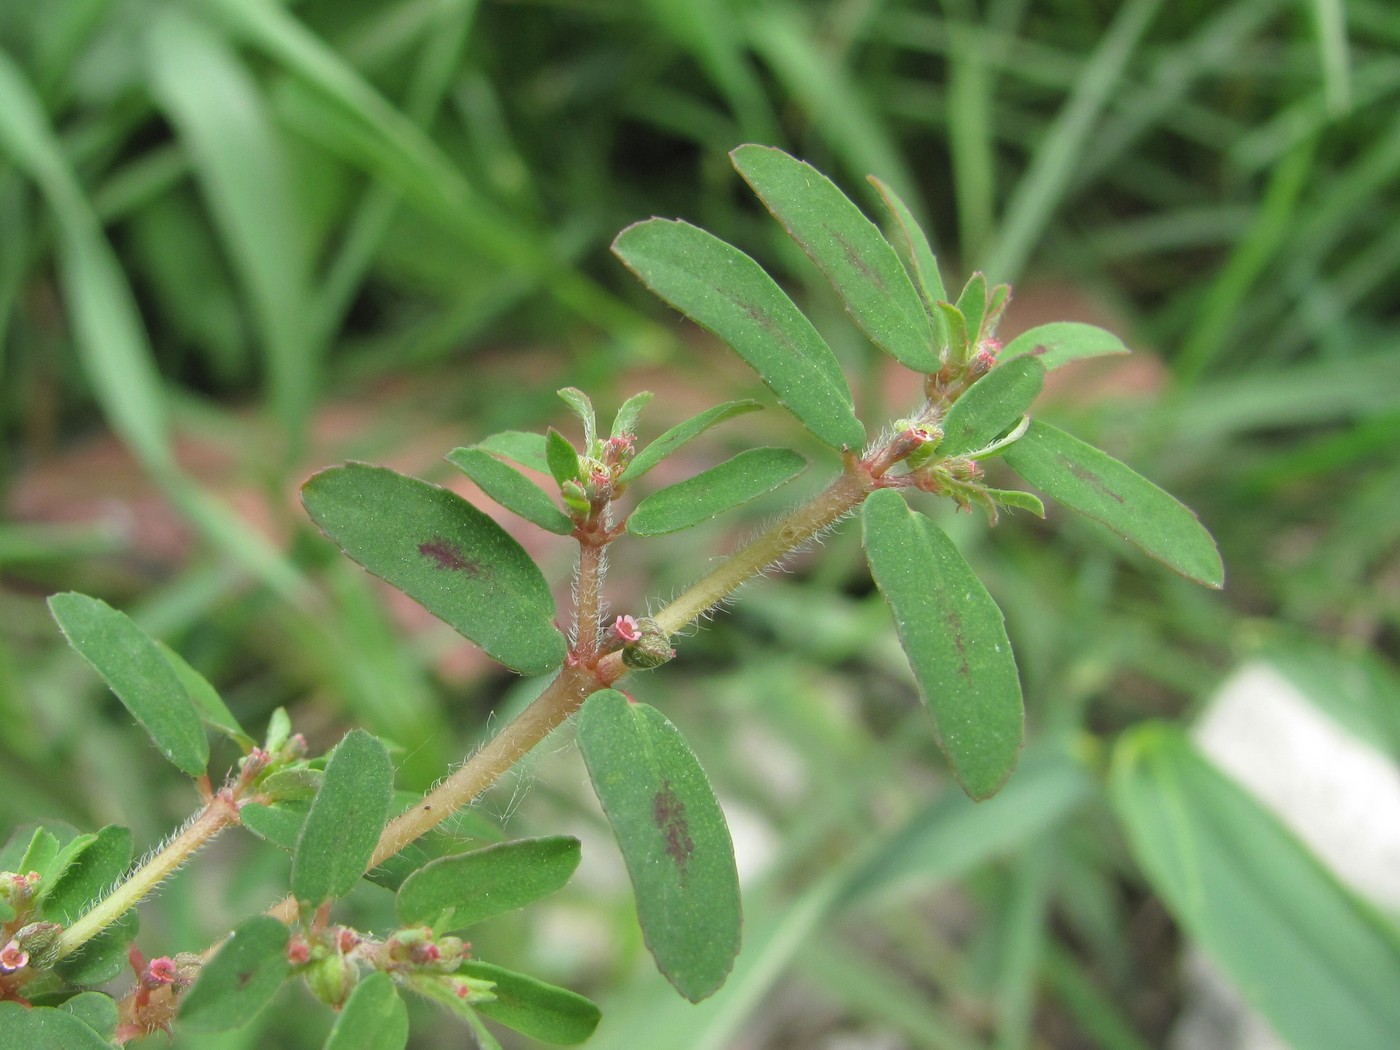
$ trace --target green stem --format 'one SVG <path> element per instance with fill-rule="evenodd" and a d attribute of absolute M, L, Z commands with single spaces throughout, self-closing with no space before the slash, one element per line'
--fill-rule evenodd
<path fill-rule="evenodd" d="M 125 879 L 115 890 L 63 931 L 57 943 L 55 959 L 63 959 L 117 920 L 183 865 L 195 853 L 230 825 L 238 823 L 238 805 L 229 792 L 221 791 L 213 796 L 195 818 L 160 850 Z"/>

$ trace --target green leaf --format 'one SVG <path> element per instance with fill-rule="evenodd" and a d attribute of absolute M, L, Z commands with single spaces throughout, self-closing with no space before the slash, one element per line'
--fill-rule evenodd
<path fill-rule="evenodd" d="M 386 747 L 379 739 L 359 728 L 349 731 L 330 755 L 320 789 L 310 808 L 298 838 L 291 871 L 291 891 L 310 911 L 324 902 L 344 896 L 352 890 L 366 870 L 388 815 L 393 789 L 393 770 Z"/>
<path fill-rule="evenodd" d="M 1137 861 L 1174 917 L 1232 979 L 1241 992 L 1289 1045 L 1301 1050 L 1392 1046 L 1400 1026 L 1400 940 L 1392 923 L 1351 893 L 1266 810 L 1204 758 L 1176 726 L 1144 725 L 1130 731 L 1117 745 L 1110 780 L 1111 797 Z"/>
<path fill-rule="evenodd" d="M 11 834 L 0 854 L 0 871 L 8 871 L 23 874 L 33 871 L 47 878 L 47 869 L 59 853 L 60 843 L 59 837 L 45 826 L 32 826 L 17 829 Z"/>
<path fill-rule="evenodd" d="M 966 318 L 957 307 L 946 302 L 941 302 L 936 305 L 936 311 L 940 324 L 940 330 L 946 341 L 948 356 L 953 363 L 965 364 L 971 356 L 971 335 Z"/>
<path fill-rule="evenodd" d="M 461 929 L 497 915 L 519 909 L 564 887 L 580 861 L 580 844 L 576 838 L 557 836 L 503 842 L 463 854 L 433 860 L 406 879 L 396 898 L 396 915 L 406 925 L 428 925 L 441 932 Z"/>
<path fill-rule="evenodd" d="M 282 802 L 271 805 L 249 802 L 240 808 L 240 821 L 243 826 L 258 837 L 289 852 L 295 849 L 311 803 L 299 800 Z"/>
<path fill-rule="evenodd" d="M 358 982 L 343 1006 L 322 1050 L 403 1050 L 408 1041 L 409 1025 L 407 1008 L 389 975 L 383 971 L 373 973 Z"/>
<path fill-rule="evenodd" d="M 178 1016 L 181 1023 L 191 1030 L 206 1032 L 231 1030 L 247 1023 L 274 998 L 290 969 L 286 954 L 289 932 L 286 926 L 271 917 L 258 915 L 240 924 L 201 970 L 194 984 L 182 998 Z"/>
<path fill-rule="evenodd" d="M 629 226 L 615 240 L 611 249 L 653 292 L 723 340 L 750 365 L 778 399 L 813 435 L 834 449 L 860 449 L 866 440 L 864 428 L 856 417 L 849 388 L 832 351 L 803 314 L 753 259 L 703 230 L 681 221 L 652 219 Z"/>
<path fill-rule="evenodd" d="M 776 488 L 797 476 L 806 467 L 806 460 L 795 452 L 777 448 L 748 449 L 724 462 L 691 478 L 653 493 L 640 502 L 627 520 L 627 531 L 640 536 L 660 535 L 682 530 L 699 524 Z"/>
<path fill-rule="evenodd" d="M 1027 357 L 997 365 L 990 372 L 978 379 L 952 405 L 942 423 L 945 435 L 937 450 L 939 456 L 968 455 L 984 448 L 1019 423 L 1041 391 L 1045 378 L 1045 370 L 1036 360 Z"/>
<path fill-rule="evenodd" d="M 1005 451 L 1004 460 L 1020 477 L 1072 510 L 1100 522 L 1184 576 L 1211 587 L 1223 587 L 1224 569 L 1214 540 L 1189 508 L 1109 455 L 1039 420 L 1033 421 L 1028 431 Z"/>
<path fill-rule="evenodd" d="M 725 403 L 707 410 L 669 429 L 639 452 L 618 479 L 624 483 L 633 481 L 643 476 L 675 451 L 710 428 L 732 417 L 761 409 L 762 404 L 751 400 L 742 400 Z"/>
<path fill-rule="evenodd" d="M 868 181 L 874 186 L 889 210 L 899 242 L 904 248 L 905 262 L 930 316 L 934 316 L 936 304 L 947 299 L 947 293 L 938 268 L 937 261 L 924 231 L 909 208 L 890 186 L 874 176 L 868 176 Z"/>
<path fill-rule="evenodd" d="M 49 598 L 50 611 L 71 645 L 97 671 L 170 762 L 191 776 L 203 774 L 208 763 L 209 749 L 202 721 L 184 686 L 154 641 L 127 616 L 95 598 L 69 591 Z"/>
<path fill-rule="evenodd" d="M 397 587 L 502 663 L 524 674 L 542 674 L 561 663 L 567 643 L 554 624 L 555 606 L 548 584 L 528 554 L 488 516 L 449 491 L 387 469 L 358 463 L 316 473 L 302 488 L 302 501 L 315 523 L 357 563 Z"/>
<path fill-rule="evenodd" d="M 478 1012 L 533 1039 L 556 1044 L 572 1045 L 582 1043 L 592 1035 L 601 1017 L 598 1007 L 588 999 L 573 992 L 497 966 L 476 961 L 467 961 L 459 971 L 469 977 L 493 981 L 495 1000 L 473 1004 Z"/>
<path fill-rule="evenodd" d="M 955 305 L 964 317 L 969 340 L 974 345 L 980 341 L 984 319 L 987 315 L 988 301 L 988 291 L 986 278 L 980 271 L 971 276 L 960 295 Z"/>
<path fill-rule="evenodd" d="M 654 397 L 652 392 L 643 391 L 629 397 L 619 409 L 615 416 L 609 435 L 614 438 L 619 438 L 625 435 L 635 435 L 637 423 L 644 408 Z"/>
<path fill-rule="evenodd" d="M 583 456 L 594 456 L 597 439 L 596 414 L 590 399 L 582 390 L 574 387 L 566 387 L 557 391 L 558 396 L 566 403 L 583 424 L 584 431 Z"/>
<path fill-rule="evenodd" d="M 111 996 L 101 992 L 87 991 L 73 996 L 62 1003 L 59 1009 L 81 1021 L 103 1038 L 109 1040 L 113 1038 L 118 1020 L 118 1011 L 117 1004 Z"/>
<path fill-rule="evenodd" d="M 1107 355 L 1129 353 L 1128 349 L 1121 339 L 1109 331 L 1092 325 L 1076 322 L 1056 322 L 1035 327 L 1014 338 L 1001 350 L 1002 363 L 1023 355 L 1035 357 L 1048 371 L 1074 360 Z"/>
<path fill-rule="evenodd" d="M 57 975 L 70 985 L 86 986 L 103 984 L 114 979 L 129 969 L 129 948 L 139 932 L 139 919 L 136 911 L 128 911 L 75 951 L 58 962 L 54 968 Z"/>
<path fill-rule="evenodd" d="M 242 728 L 212 684 L 179 654 L 163 642 L 156 640 L 157 646 L 184 686 L 189 697 L 197 709 L 204 724 L 225 735 L 240 745 L 246 752 L 256 745 L 256 741 Z"/>
<path fill-rule="evenodd" d="M 125 874 L 132 858 L 133 842 L 130 829 L 117 825 L 107 825 L 98 831 L 92 841 L 68 863 L 61 875 L 42 889 L 41 900 L 45 919 L 69 926 L 96 900 Z"/>
<path fill-rule="evenodd" d="M 912 369 L 926 373 L 936 371 L 938 367 L 928 315 L 893 247 L 839 188 L 816 169 L 773 147 L 745 144 L 729 154 L 734 167 L 833 285 L 858 325 L 876 345 Z"/>
<path fill-rule="evenodd" d="M 685 997 L 696 1003 L 722 986 L 739 948 L 741 917 L 739 889 L 732 844 L 724 817 L 700 764 L 676 728 L 656 708 L 632 702 L 620 692 L 604 688 L 587 699 L 578 717 L 577 738 L 592 784 L 616 836 L 633 885 L 641 928 L 659 969 Z"/>
<path fill-rule="evenodd" d="M 488 496 L 507 509 L 546 530 L 559 535 L 571 535 L 574 523 L 559 508 L 552 498 L 530 479 L 480 447 L 462 447 L 449 452 L 445 458 L 467 474 Z"/>
<path fill-rule="evenodd" d="M 550 473 L 561 487 L 568 482 L 581 480 L 581 467 L 578 454 L 569 441 L 557 430 L 550 428 L 546 435 L 546 453 L 547 465 Z"/>
<path fill-rule="evenodd" d="M 477 447 L 512 460 L 517 463 L 543 474 L 550 474 L 545 435 L 537 433 L 517 431 L 505 431 L 493 435 L 478 443 Z"/>
<path fill-rule="evenodd" d="M 0 1050 L 111 1050 L 112 1044 L 77 1017 L 57 1009 L 45 1007 L 29 1007 L 13 1001 L 0 1001 Z"/>
<path fill-rule="evenodd" d="M 892 611 L 898 635 L 954 773 L 964 790 L 975 799 L 988 798 L 1000 788 L 1018 762 L 1023 736 L 1023 705 L 1018 674 L 1000 610 L 947 536 L 923 515 L 912 512 L 897 492 L 885 488 L 867 498 L 864 509 L 864 543 L 873 578 Z"/>
<path fill-rule="evenodd" d="M 1029 511 L 1042 519 L 1046 516 L 1043 502 L 1033 494 L 1019 490 L 1006 490 L 987 488 L 986 492 L 998 506 Z"/>

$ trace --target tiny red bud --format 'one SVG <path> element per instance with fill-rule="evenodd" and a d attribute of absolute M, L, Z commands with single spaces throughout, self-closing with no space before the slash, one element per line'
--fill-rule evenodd
<path fill-rule="evenodd" d="M 351 929 L 342 927 L 337 930 L 337 949 L 341 955 L 347 954 L 355 948 L 360 942 L 360 937 Z"/>
<path fill-rule="evenodd" d="M 310 947 L 304 940 L 294 939 L 289 944 L 287 950 L 288 961 L 293 965 L 302 965 L 309 961 L 310 955 Z"/>
<path fill-rule="evenodd" d="M 174 983 L 177 976 L 177 968 L 173 957 L 163 956 L 152 959 L 146 969 L 146 978 L 149 983 L 162 985 Z"/>

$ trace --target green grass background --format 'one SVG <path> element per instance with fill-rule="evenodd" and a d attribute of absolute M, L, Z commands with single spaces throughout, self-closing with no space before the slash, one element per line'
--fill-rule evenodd
<path fill-rule="evenodd" d="M 1094 779 L 1055 758 L 1067 748 L 1095 766 L 1120 731 L 1151 716 L 1187 720 L 1232 665 L 1273 645 L 1377 662 L 1389 702 L 1400 615 L 1400 327 L 1400 10 L 1383 0 L 1181 2 L 616 0 L 476 3 L 471 0 L 12 0 L 0 6 L 0 594 L 0 831 L 43 815 L 86 828 L 117 820 L 153 847 L 196 803 L 60 638 L 42 603 L 49 592 L 80 588 L 123 607 L 212 678 L 249 727 L 283 704 L 319 747 L 357 723 L 398 742 L 399 786 L 425 788 L 526 697 L 531 686 L 470 659 L 446 631 L 411 616 L 316 536 L 295 505 L 294 488 L 316 466 L 358 457 L 447 480 L 437 455 L 501 429 L 567 422 L 553 389 L 577 384 L 608 410 L 638 387 L 656 390 L 642 436 L 757 385 L 644 293 L 606 251 L 620 227 L 651 215 L 686 217 L 755 254 L 804 302 L 847 366 L 870 421 L 908 406 L 809 266 L 741 188 L 725 153 L 746 140 L 781 145 L 817 165 L 874 214 L 867 172 L 893 185 L 925 219 L 951 286 L 976 268 L 1018 287 L 1007 324 L 1104 319 L 1142 354 L 1133 369 L 1079 377 L 1057 390 L 1045 414 L 1108 448 L 1194 507 L 1219 540 L 1229 576 L 1223 596 L 1197 591 L 1070 520 L 948 523 L 1005 611 L 1026 687 L 1031 742 L 1011 806 L 958 810 L 851 529 L 683 642 L 679 661 L 636 685 L 685 729 L 741 830 L 754 829 L 767 862 L 748 884 L 747 954 L 722 997 L 691 1012 L 648 966 L 625 883 L 565 732 L 461 822 L 465 835 L 584 834 L 586 868 L 556 903 L 480 930 L 477 953 L 597 996 L 607 1015 L 596 1046 L 797 1048 L 840 1033 L 909 1047 L 1158 1046 L 1175 1012 L 1179 935 L 1131 862 Z M 276 897 L 286 862 L 270 848 L 230 835 L 142 910 L 146 953 L 196 949 Z M 674 592 L 757 519 L 613 550 L 616 611 Z M 176 1047 L 313 1046 L 330 1019 L 292 988 L 260 1022 L 226 1039 L 176 1037 Z M 718 430 L 706 453 L 785 440 L 820 458 L 775 411 Z M 429 1010 L 416 1012 L 415 1047 L 461 1045 L 466 1032 Z M 532 549 L 567 595 L 568 549 L 545 541 Z M 368 889 L 355 904 L 364 923 L 385 919 L 385 902 Z"/>

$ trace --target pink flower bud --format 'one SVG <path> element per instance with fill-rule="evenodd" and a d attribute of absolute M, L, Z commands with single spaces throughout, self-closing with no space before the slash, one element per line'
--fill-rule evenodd
<path fill-rule="evenodd" d="M 27 966 L 30 958 L 29 953 L 23 949 L 15 939 L 11 939 L 0 951 L 0 972 L 8 973 L 16 971 Z"/>
<path fill-rule="evenodd" d="M 613 626 L 613 630 L 618 639 L 629 644 L 639 641 L 642 635 L 640 627 L 635 618 L 629 615 L 618 615 Z"/>
<path fill-rule="evenodd" d="M 146 969 L 145 977 L 149 983 L 161 985 L 174 983 L 177 976 L 177 968 L 173 957 L 163 956 L 151 960 Z"/>
<path fill-rule="evenodd" d="M 287 949 L 287 959 L 293 965 L 302 965 L 309 961 L 310 955 L 310 948 L 306 941 L 298 938 L 290 942 Z"/>

